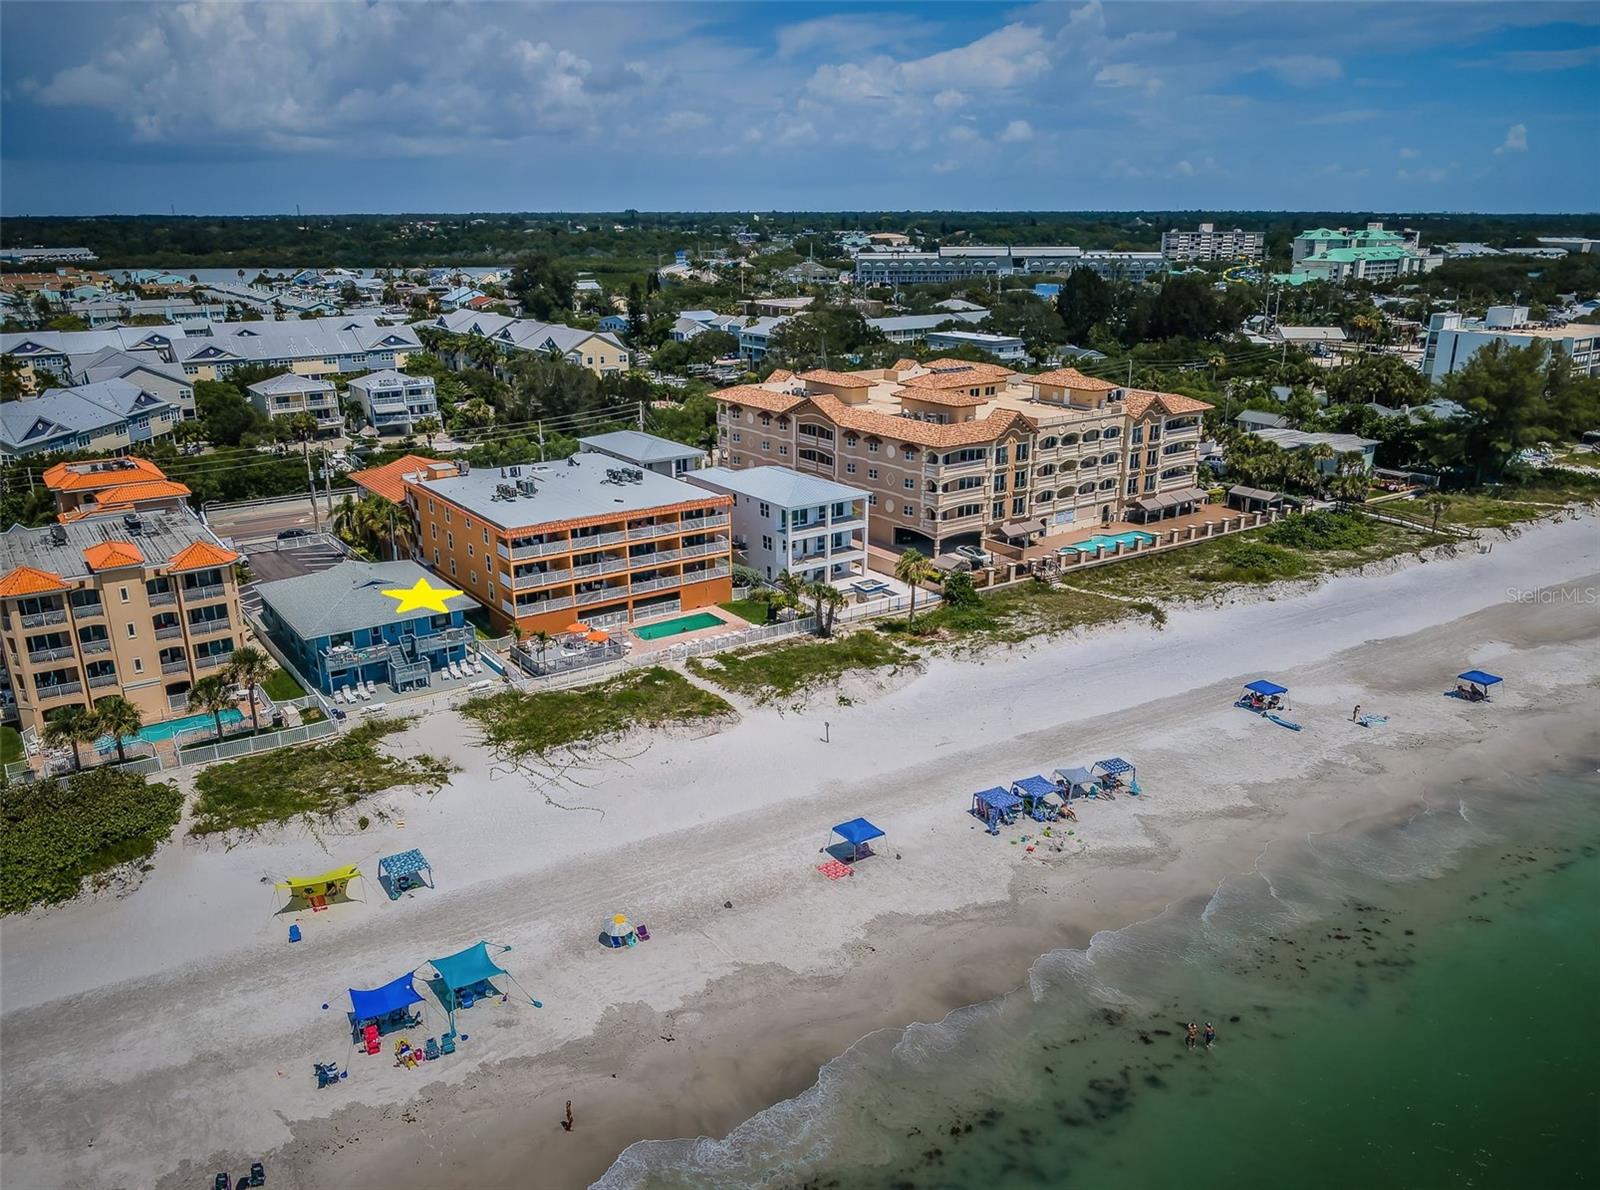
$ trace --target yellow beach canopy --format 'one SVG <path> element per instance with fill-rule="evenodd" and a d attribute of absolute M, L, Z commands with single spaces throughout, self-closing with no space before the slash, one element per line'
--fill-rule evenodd
<path fill-rule="evenodd" d="M 334 895 L 352 879 L 362 875 L 357 866 L 349 865 L 317 875 L 306 877 L 290 877 L 274 885 L 277 889 L 286 890 L 293 896 L 307 897 L 321 895 Z"/>

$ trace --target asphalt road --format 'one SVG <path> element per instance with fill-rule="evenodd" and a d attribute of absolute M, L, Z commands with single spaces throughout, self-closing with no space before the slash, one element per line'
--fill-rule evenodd
<path fill-rule="evenodd" d="M 316 528 L 309 497 L 258 507 L 234 509 L 211 507 L 206 512 L 207 521 L 217 535 L 237 540 L 248 540 L 274 536 L 283 529 L 298 528 L 313 532 Z M 327 527 L 327 497 L 318 497 L 318 511 L 322 515 L 323 527 Z M 336 492 L 335 503 L 342 497 Z"/>

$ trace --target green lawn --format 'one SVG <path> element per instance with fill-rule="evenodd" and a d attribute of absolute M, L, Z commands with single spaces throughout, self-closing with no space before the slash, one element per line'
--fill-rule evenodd
<path fill-rule="evenodd" d="M 913 622 L 902 618 L 878 622 L 879 631 L 894 636 L 980 645 L 992 643 L 1016 643 L 1038 636 L 1046 636 L 1109 622 L 1147 610 L 1121 601 L 1037 582 L 1027 582 L 980 594 L 977 603 L 966 606 L 935 605 L 931 610 L 918 612 Z"/>
<path fill-rule="evenodd" d="M 270 698 L 276 701 L 290 701 L 305 697 L 307 692 L 288 671 L 280 668 L 272 670 L 262 687 Z"/>
<path fill-rule="evenodd" d="M 25 751 L 20 733 L 14 728 L 8 725 L 0 727 L 0 763 L 9 764 L 23 759 Z"/>
<path fill-rule="evenodd" d="M 202 835 L 238 829 L 250 830 L 300 817 L 324 817 L 350 807 L 364 797 L 401 785 L 441 786 L 455 767 L 448 761 L 425 755 L 407 759 L 393 757 L 378 748 L 381 738 L 405 728 L 408 718 L 372 720 L 324 743 L 262 753 L 208 767 L 196 779 L 197 800 L 191 834 Z"/>
<path fill-rule="evenodd" d="M 658 667 L 650 667 L 576 689 L 525 694 L 510 690 L 474 699 L 462 706 L 462 712 L 480 726 L 489 745 L 515 756 L 537 755 L 582 740 L 591 739 L 635 728 L 694 722 L 732 713 L 732 707 L 719 697 L 694 685 L 680 674 Z"/>
<path fill-rule="evenodd" d="M 148 782 L 141 776 L 108 765 L 58 780 L 9 785 L 0 790 L 0 913 L 22 912 L 34 904 L 60 902 L 76 895 L 85 879 L 119 865 L 147 858 L 168 836 L 179 818 L 182 797 L 172 782 Z"/>
<path fill-rule="evenodd" d="M 1546 469 L 1531 483 L 1489 486 L 1469 491 L 1444 493 L 1441 497 L 1446 506 L 1441 519 L 1450 524 L 1467 528 L 1503 528 L 1548 517 L 1569 503 L 1600 500 L 1600 477 Z M 1431 522 L 1432 513 L 1426 496 L 1406 513 Z"/>
<path fill-rule="evenodd" d="M 848 672 L 901 666 L 915 661 L 917 656 L 884 635 L 872 632 L 858 632 L 829 640 L 792 641 L 721 654 L 713 658 L 692 658 L 686 663 L 693 673 L 733 692 L 761 702 L 788 697 L 809 688 L 837 680 Z"/>
<path fill-rule="evenodd" d="M 753 624 L 762 625 L 766 623 L 770 607 L 769 602 L 753 599 L 743 599 L 719 603 L 719 607 Z"/>

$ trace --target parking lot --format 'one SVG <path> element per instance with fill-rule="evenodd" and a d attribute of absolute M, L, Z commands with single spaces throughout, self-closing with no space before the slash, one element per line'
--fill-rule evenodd
<path fill-rule="evenodd" d="M 241 589 L 241 602 L 247 614 L 256 615 L 260 606 L 260 599 L 255 590 L 257 584 L 323 571 L 345 560 L 347 556 L 340 545 L 325 534 L 280 541 L 270 538 L 234 543 L 246 555 L 252 579 Z"/>

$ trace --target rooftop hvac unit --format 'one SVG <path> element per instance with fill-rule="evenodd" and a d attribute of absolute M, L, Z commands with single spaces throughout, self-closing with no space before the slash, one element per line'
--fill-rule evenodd
<path fill-rule="evenodd" d="M 67 532 L 65 526 L 59 523 L 55 523 L 50 526 L 50 538 L 53 544 L 59 546 L 64 546 L 67 542 Z"/>
<path fill-rule="evenodd" d="M 126 513 L 123 518 L 123 522 L 126 529 L 130 535 L 139 535 L 142 531 L 142 521 L 140 517 L 137 513 Z"/>
<path fill-rule="evenodd" d="M 534 496 L 537 492 L 537 483 L 535 479 L 531 477 L 517 478 L 516 485 L 516 489 L 519 494 L 526 496 Z"/>
<path fill-rule="evenodd" d="M 520 477 L 522 470 L 520 466 L 515 465 L 508 468 L 508 474 L 513 478 Z"/>

